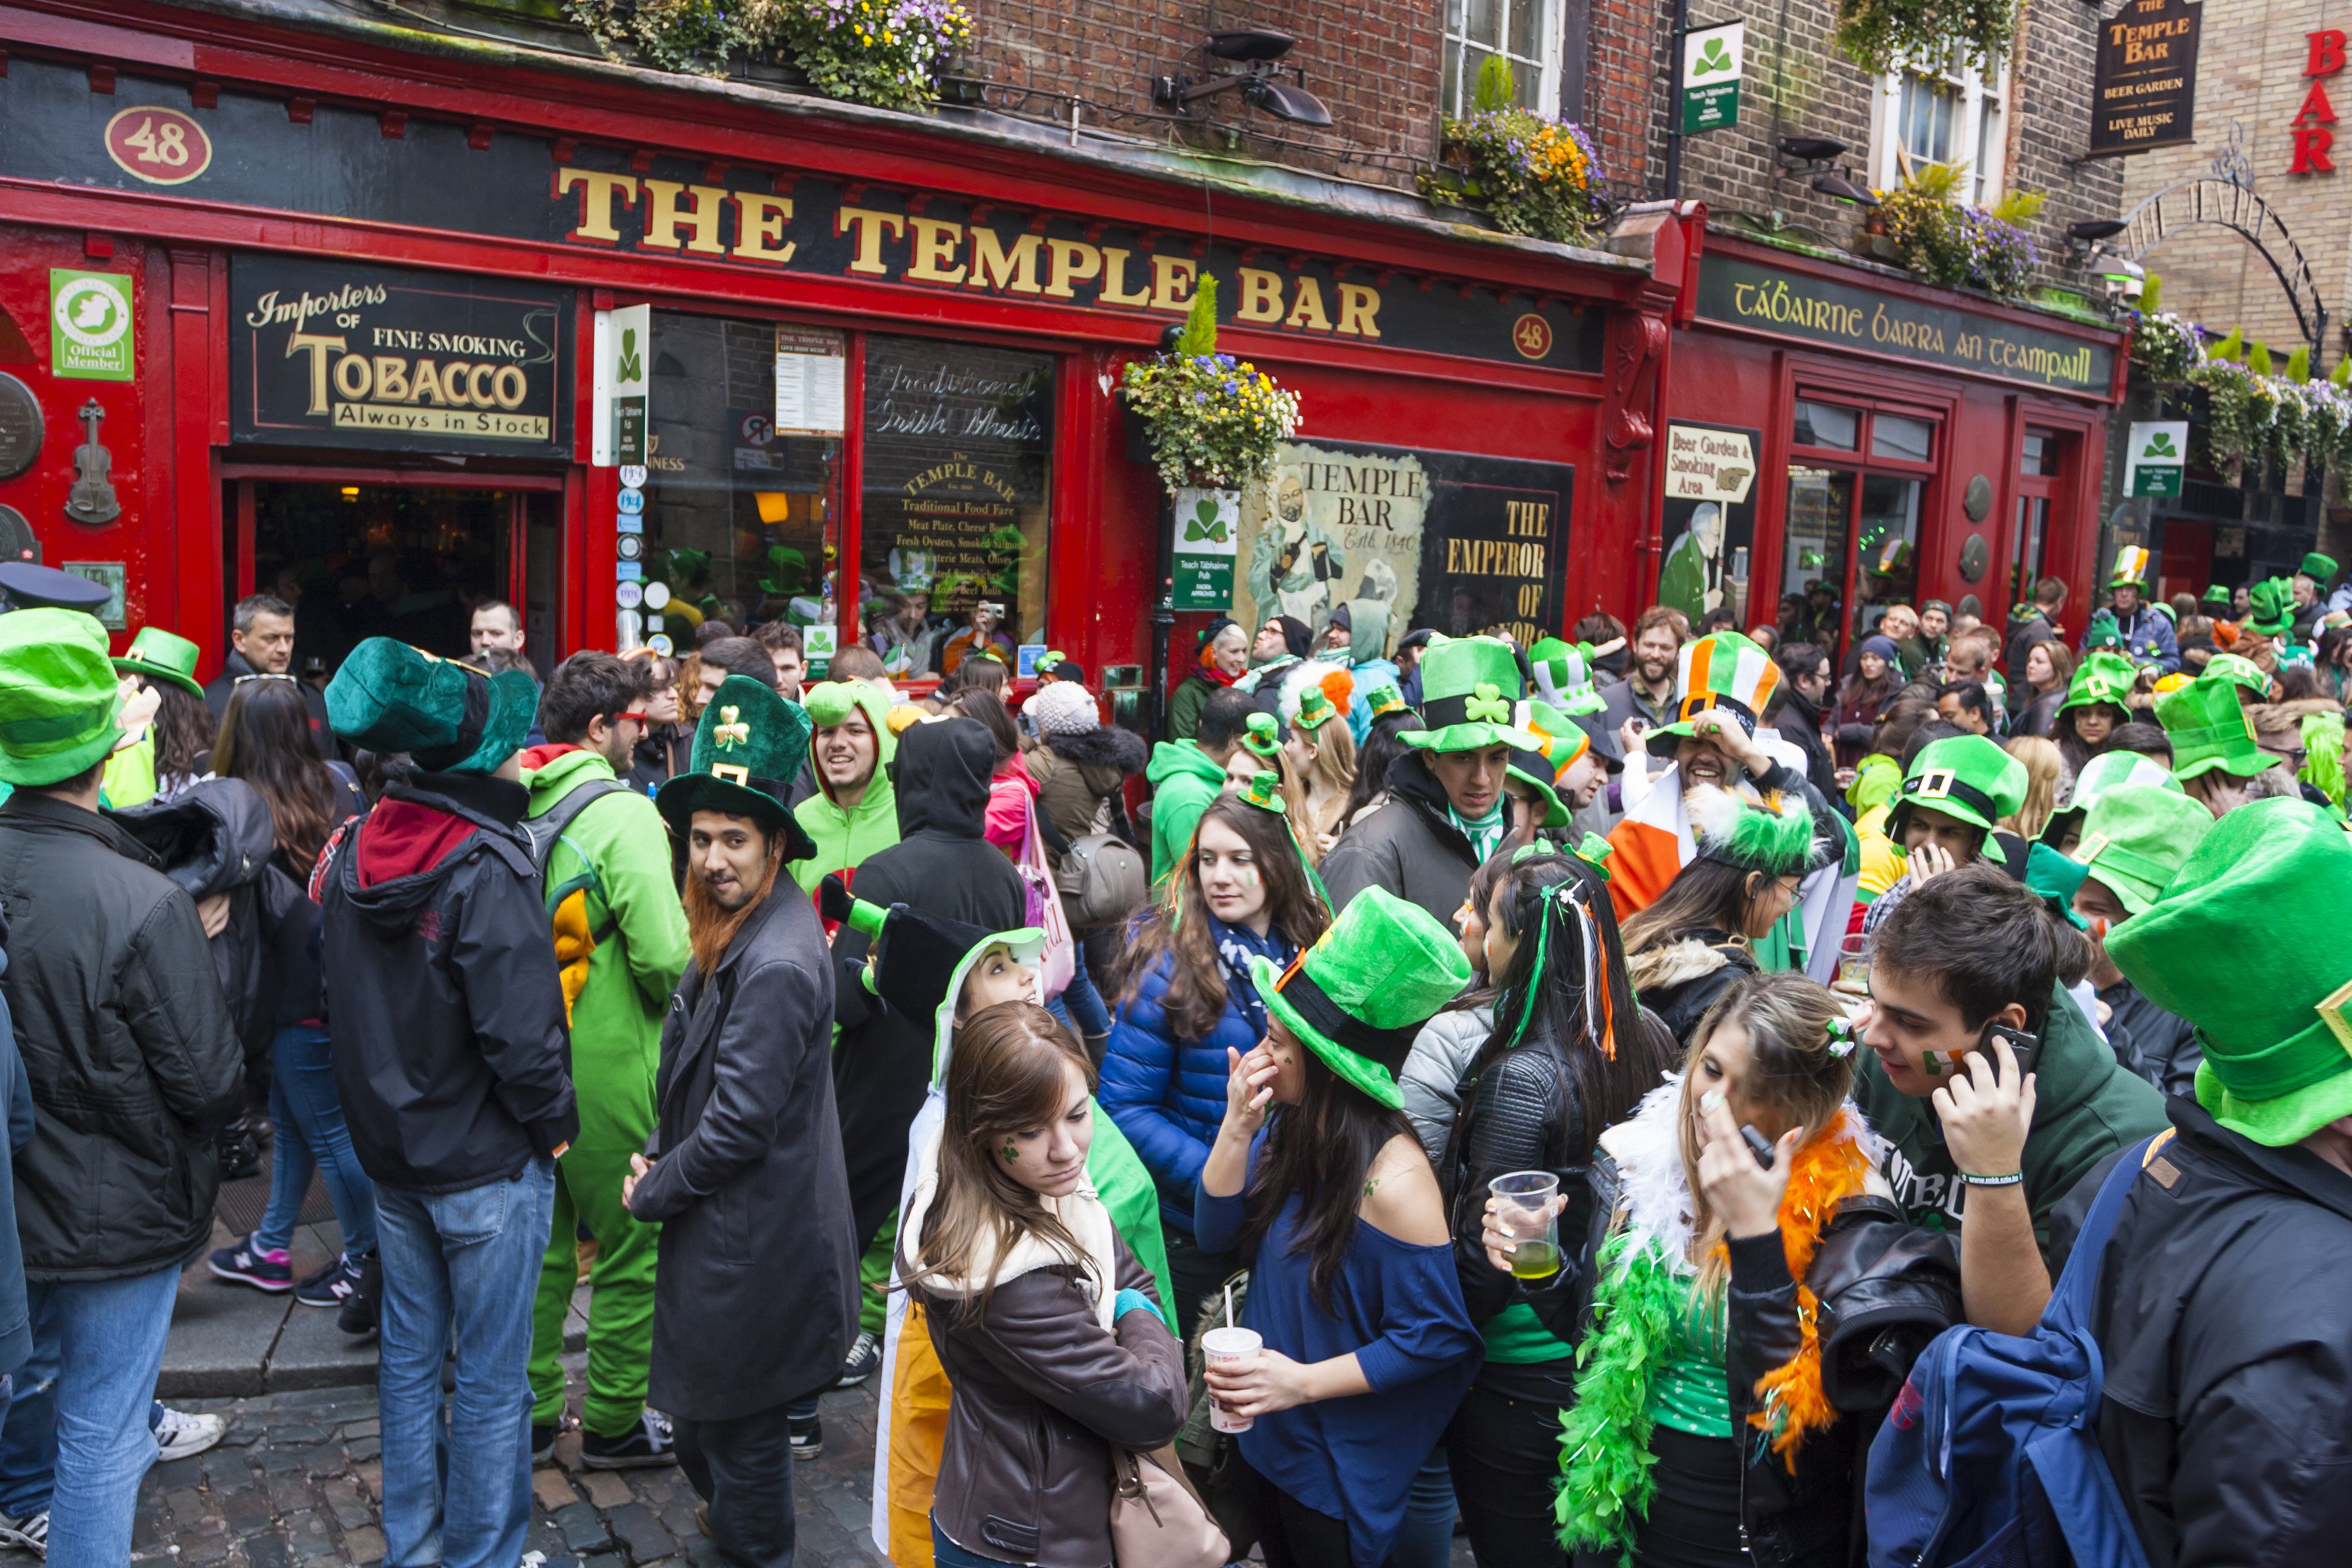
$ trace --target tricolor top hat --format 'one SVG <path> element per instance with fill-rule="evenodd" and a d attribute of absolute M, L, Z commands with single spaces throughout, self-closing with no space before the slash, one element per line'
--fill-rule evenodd
<path fill-rule="evenodd" d="M 1705 711 L 1718 710 L 1732 716 L 1751 737 L 1782 677 L 1779 667 L 1765 649 L 1739 633 L 1717 632 L 1685 644 L 1680 651 L 1676 687 L 1678 703 L 1676 721 L 1648 732 L 1644 744 L 1654 756 L 1672 758 L 1682 738 L 1693 735 L 1695 720 Z"/>
<path fill-rule="evenodd" d="M 2146 578 L 2151 553 L 2146 547 L 2127 545 L 2118 549 L 2114 573 L 2108 584 L 2110 589 L 2127 586 L 2135 588 L 2145 594 L 2148 591 Z"/>

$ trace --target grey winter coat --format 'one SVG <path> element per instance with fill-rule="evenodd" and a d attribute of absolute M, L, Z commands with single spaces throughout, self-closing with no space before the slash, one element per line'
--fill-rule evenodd
<path fill-rule="evenodd" d="M 1437 1014 L 1425 1024 L 1416 1037 L 1398 1079 L 1405 1113 L 1434 1169 L 1439 1168 L 1461 1108 L 1463 1079 L 1492 1030 L 1493 1005 L 1489 1003 Z"/>
<path fill-rule="evenodd" d="M 1400 757 L 1390 772 L 1388 802 L 1358 816 L 1324 857 L 1318 868 L 1335 915 L 1366 887 L 1377 885 L 1409 902 L 1418 904 L 1450 931 L 1477 865 L 1470 842 L 1448 819 L 1448 799 L 1417 752 Z"/>

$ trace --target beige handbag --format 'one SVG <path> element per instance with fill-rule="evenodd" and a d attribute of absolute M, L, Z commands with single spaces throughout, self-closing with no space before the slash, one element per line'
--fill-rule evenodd
<path fill-rule="evenodd" d="M 1227 1540 L 1185 1477 L 1172 1443 L 1148 1453 L 1115 1447 L 1111 1449 L 1115 1486 L 1109 1521 L 1117 1568 L 1224 1568 L 1231 1555 Z"/>

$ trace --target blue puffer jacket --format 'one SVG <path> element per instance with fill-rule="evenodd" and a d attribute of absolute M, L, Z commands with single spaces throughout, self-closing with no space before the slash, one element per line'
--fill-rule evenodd
<path fill-rule="evenodd" d="M 1264 1035 L 1264 1011 L 1253 990 L 1234 981 L 1229 965 L 1225 1011 L 1204 1038 L 1180 1040 L 1171 1037 L 1162 1005 L 1174 959 L 1164 954 L 1117 1011 L 1099 1076 L 1097 1100 L 1134 1146 L 1160 1188 L 1163 1226 L 1192 1236 L 1194 1198 L 1200 1176 L 1225 1110 L 1229 1047 L 1246 1055 Z M 1262 939 L 1245 927 L 1232 927 L 1209 917 L 1213 934 L 1225 951 L 1265 956 L 1286 967 L 1297 950 L 1277 932 Z"/>

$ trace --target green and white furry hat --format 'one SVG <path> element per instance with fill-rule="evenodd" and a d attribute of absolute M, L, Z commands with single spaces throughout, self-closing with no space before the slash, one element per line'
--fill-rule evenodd
<path fill-rule="evenodd" d="M 1790 792 L 1769 792 L 1757 801 L 1717 786 L 1703 785 L 1685 792 L 1685 807 L 1698 858 L 1720 861 L 1775 878 L 1809 871 L 1816 863 L 1815 822 L 1804 796 Z"/>

